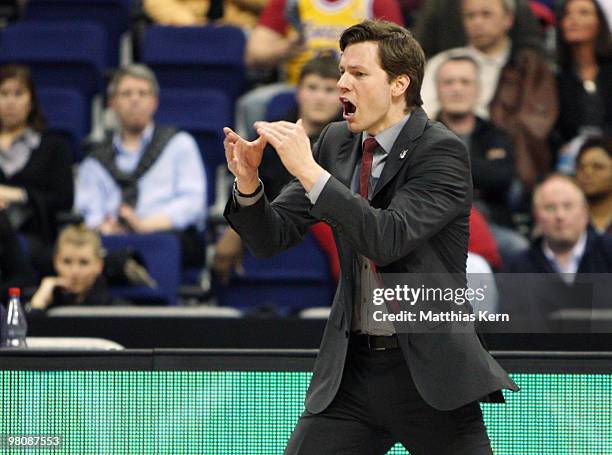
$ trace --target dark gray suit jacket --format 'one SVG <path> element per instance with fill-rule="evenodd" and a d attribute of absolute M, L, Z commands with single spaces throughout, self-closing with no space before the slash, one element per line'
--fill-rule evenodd
<path fill-rule="evenodd" d="M 322 220 L 333 228 L 341 264 L 341 275 L 306 399 L 306 409 L 313 413 L 321 412 L 331 403 L 339 387 L 345 362 L 351 325 L 354 284 L 352 263 L 356 254 L 360 253 L 371 259 L 382 273 L 444 273 L 465 274 L 468 234 L 468 223 L 472 194 L 472 184 L 468 152 L 459 139 L 439 123 L 429 121 L 424 111 L 418 107 L 402 130 L 388 157 L 370 203 L 350 190 L 350 180 L 361 152 L 361 135 L 350 132 L 345 122 L 332 123 L 325 128 L 314 148 L 315 160 L 332 175 L 313 206 L 298 180 L 292 180 L 272 203 L 263 198 L 251 207 L 239 207 L 230 199 L 225 211 L 226 218 L 256 256 L 265 257 L 273 255 L 299 242 L 310 224 Z M 447 333 L 438 326 L 430 328 L 432 333 L 398 333 L 400 345 L 418 391 L 432 407 L 442 410 L 455 409 L 469 402 L 484 398 L 504 388 L 518 390 L 517 386 L 482 346 L 475 333 Z"/>

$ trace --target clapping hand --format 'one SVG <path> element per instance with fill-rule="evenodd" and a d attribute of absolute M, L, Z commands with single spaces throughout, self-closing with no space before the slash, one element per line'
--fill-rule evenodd
<path fill-rule="evenodd" d="M 266 139 L 261 136 L 254 141 L 247 141 L 232 130 L 227 127 L 223 130 L 225 134 L 224 147 L 229 170 L 236 178 L 236 183 L 240 192 L 245 193 L 251 193 L 255 191 L 259 185 L 258 168 L 261 163 L 263 157 L 263 153 L 266 143 Z"/>

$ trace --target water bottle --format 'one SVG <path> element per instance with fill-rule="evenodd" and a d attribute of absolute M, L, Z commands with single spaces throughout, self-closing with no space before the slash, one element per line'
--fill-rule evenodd
<path fill-rule="evenodd" d="M 16 348 L 23 348 L 27 347 L 26 341 L 27 329 L 27 323 L 22 305 L 20 299 L 20 288 L 8 288 L 9 299 L 4 324 L 4 332 L 3 347 Z"/>

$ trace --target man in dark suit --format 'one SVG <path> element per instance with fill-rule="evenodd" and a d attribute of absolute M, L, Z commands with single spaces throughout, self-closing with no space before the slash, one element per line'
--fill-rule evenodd
<path fill-rule="evenodd" d="M 442 125 L 430 122 L 421 107 L 420 86 L 423 77 L 424 55 L 419 45 L 405 29 L 386 22 L 366 21 L 345 30 L 340 41 L 342 75 L 338 83 L 346 121 L 328 125 L 312 151 L 301 122 L 255 123 L 259 138 L 249 143 L 227 128 L 224 142 L 229 169 L 236 177 L 233 196 L 226 208 L 225 216 L 256 256 L 270 256 L 299 242 L 308 225 L 323 220 L 333 228 L 341 263 L 341 276 L 306 399 L 306 408 L 287 446 L 286 454 L 384 454 L 398 440 L 414 455 L 433 454 L 492 454 L 477 400 L 491 395 L 500 400 L 502 388 L 519 389 L 484 349 L 474 332 L 451 333 L 446 323 L 429 325 L 424 333 L 397 333 L 393 324 L 377 322 L 372 316 L 372 293 L 385 273 L 454 273 L 464 277 L 472 190 L 468 155 L 462 143 Z M 270 142 L 286 168 L 295 178 L 272 203 L 265 198 L 257 170 L 265 143 Z"/>

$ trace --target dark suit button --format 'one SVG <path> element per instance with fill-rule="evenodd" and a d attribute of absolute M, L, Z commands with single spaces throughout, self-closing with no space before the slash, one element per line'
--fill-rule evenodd
<path fill-rule="evenodd" d="M 349 330 L 345 331 L 345 337 L 348 338 L 349 338 L 349 331 L 347 331 Z"/>

